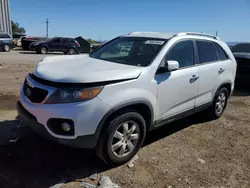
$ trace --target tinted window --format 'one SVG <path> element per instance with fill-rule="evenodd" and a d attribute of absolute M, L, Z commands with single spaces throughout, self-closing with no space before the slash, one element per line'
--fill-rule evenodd
<path fill-rule="evenodd" d="M 61 43 L 61 39 L 59 37 L 58 39 L 54 39 L 53 42 L 54 43 Z"/>
<path fill-rule="evenodd" d="M 6 33 L 0 33 L 0 38 L 10 38 L 10 36 Z"/>
<path fill-rule="evenodd" d="M 198 49 L 199 57 L 199 61 L 200 63 L 204 63 L 216 61 L 218 60 L 217 53 L 215 48 L 212 42 L 202 41 L 196 41 Z"/>
<path fill-rule="evenodd" d="M 215 47 L 217 51 L 217 55 L 218 54 L 220 60 L 227 60 L 228 58 L 228 57 L 225 52 L 219 44 L 215 43 L 214 42 Z"/>
<path fill-rule="evenodd" d="M 103 45 L 95 51 L 90 54 L 90 57 L 104 60 L 118 63 L 136 66 L 148 66 L 151 62 L 151 61 L 160 50 L 165 43 L 166 41 L 165 39 L 161 39 L 138 37 L 120 37 L 116 39 L 115 39 L 110 42 Z"/>
<path fill-rule="evenodd" d="M 70 43 L 75 43 L 77 42 L 73 39 L 70 39 Z"/>
<path fill-rule="evenodd" d="M 238 44 L 234 46 L 231 48 L 232 52 L 237 52 L 250 53 L 250 43 L 240 43 L 242 44 Z"/>
<path fill-rule="evenodd" d="M 70 40 L 68 39 L 63 39 L 63 43 L 70 43 Z"/>
<path fill-rule="evenodd" d="M 180 68 L 184 67 L 191 66 L 194 64 L 194 50 L 193 43 L 190 39 L 190 41 L 182 41 L 176 44 L 168 53 L 166 57 L 166 60 L 171 60 L 178 61 L 179 65 Z"/>

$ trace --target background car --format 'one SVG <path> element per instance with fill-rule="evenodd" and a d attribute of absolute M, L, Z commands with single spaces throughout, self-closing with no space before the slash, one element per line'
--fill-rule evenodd
<path fill-rule="evenodd" d="M 36 53 L 41 54 L 45 54 L 48 52 L 54 52 L 54 51 L 58 52 L 62 52 L 65 54 L 69 54 L 71 55 L 80 53 L 81 49 L 80 45 L 76 40 L 72 38 L 55 37 L 53 38 L 52 38 L 43 42 L 34 42 L 30 44 L 29 48 L 36 51 Z"/>
<path fill-rule="evenodd" d="M 240 86 L 250 86 L 250 43 L 241 43 L 232 47 L 231 49 L 234 55 L 237 62 L 237 69 L 236 80 L 236 84 Z"/>
<path fill-rule="evenodd" d="M 11 36 L 8 34 L 4 32 L 0 32 L 0 49 L 6 52 L 9 52 L 11 48 L 15 47 L 14 46 L 14 43 Z"/>
<path fill-rule="evenodd" d="M 30 37 L 22 37 L 21 40 L 21 46 L 23 50 L 29 50 L 30 44 L 34 42 L 39 42 L 48 40 L 48 38 L 46 37 L 32 37 L 28 36 Z"/>

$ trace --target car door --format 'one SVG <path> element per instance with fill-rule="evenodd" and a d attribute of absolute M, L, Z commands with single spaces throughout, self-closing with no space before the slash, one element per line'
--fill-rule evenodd
<path fill-rule="evenodd" d="M 200 40 L 196 40 L 197 51 L 198 57 L 199 60 L 197 65 L 200 77 L 199 79 L 198 94 L 196 99 L 195 106 L 197 107 L 208 104 L 213 101 L 213 97 L 216 90 L 220 85 L 221 84 L 220 77 L 220 69 L 222 69 L 221 64 L 222 62 L 219 60 L 217 52 L 215 46 L 212 41 Z"/>
<path fill-rule="evenodd" d="M 62 51 L 63 50 L 62 43 L 62 38 L 54 38 L 56 39 L 52 40 L 49 46 L 50 46 L 50 50 L 55 51 Z"/>
<path fill-rule="evenodd" d="M 69 51 L 70 48 L 72 44 L 71 43 L 69 39 L 65 38 L 63 39 L 62 50 L 65 52 Z"/>
<path fill-rule="evenodd" d="M 167 120 L 172 117 L 189 111 L 194 109 L 195 99 L 197 95 L 198 83 L 198 69 L 195 65 L 194 44 L 193 40 L 185 39 L 174 44 L 171 48 L 167 53 L 164 62 L 171 60 L 178 61 L 179 65 L 179 69 L 174 71 L 161 73 L 156 73 L 155 78 L 158 84 L 158 93 L 157 97 L 158 101 L 158 120 Z"/>

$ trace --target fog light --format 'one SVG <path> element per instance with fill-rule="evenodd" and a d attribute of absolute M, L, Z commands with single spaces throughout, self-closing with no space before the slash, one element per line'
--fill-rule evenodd
<path fill-rule="evenodd" d="M 62 130 L 66 132 L 70 131 L 71 129 L 71 127 L 68 123 L 64 122 L 62 124 Z"/>

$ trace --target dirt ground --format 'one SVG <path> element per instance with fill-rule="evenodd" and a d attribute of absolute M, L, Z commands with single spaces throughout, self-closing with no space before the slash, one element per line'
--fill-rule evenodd
<path fill-rule="evenodd" d="M 102 163 L 95 155 L 94 151 L 90 150 L 85 150 L 73 149 L 53 143 L 42 138 L 30 130 L 16 118 L 15 104 L 17 100 L 19 89 L 24 79 L 27 72 L 32 70 L 36 62 L 45 57 L 43 56 L 30 53 L 23 54 L 20 52 L 10 52 L 9 54 L 5 53 L 0 53 L 0 141 L 0 187 L 5 188 L 14 187 L 18 188 L 31 187 L 49 187 L 64 181 L 63 187 L 80 187 L 80 182 L 85 180 L 95 185 L 102 175 L 109 176 L 112 181 L 123 187 L 128 187 L 137 188 L 141 187 L 152 188 L 198 187 L 209 188 L 220 188 L 235 187 L 250 188 L 250 91 L 243 89 L 236 89 L 230 100 L 229 104 L 225 113 L 219 120 L 209 121 L 203 115 L 199 114 L 163 127 L 149 133 L 144 146 L 138 154 L 139 158 L 135 161 L 135 165 L 132 169 L 125 165 L 114 168 L 108 166 Z M 97 174 L 97 178 L 93 181 L 88 178 L 92 174 Z M 18 141 L 15 140 L 19 137 Z"/>

